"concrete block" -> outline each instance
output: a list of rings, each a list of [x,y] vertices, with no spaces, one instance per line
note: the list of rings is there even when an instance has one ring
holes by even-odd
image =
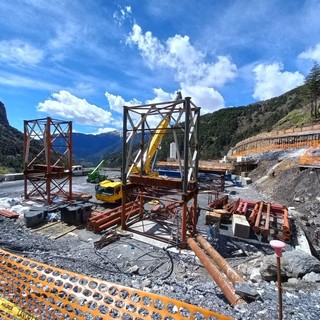
[[[250,177],[241,177],[242,186],[243,185],[248,185],[252,183],[252,181]]]
[[[233,235],[238,237],[245,238],[249,238],[250,230],[250,226],[245,216],[243,215],[241,215],[233,214],[232,219],[232,227]]]

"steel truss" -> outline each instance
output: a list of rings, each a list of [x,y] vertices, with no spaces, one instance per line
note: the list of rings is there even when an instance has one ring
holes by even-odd
[[[150,216],[150,210],[146,209],[147,202],[159,201],[166,210],[167,214],[176,221],[179,231],[174,238],[174,242],[182,246],[186,245],[187,234],[191,235],[195,233],[198,215],[197,197],[198,193],[198,143],[200,112],[200,108],[193,104],[190,97],[182,99],[179,92],[175,101],[133,106],[124,106],[123,129],[123,146],[122,173],[123,195],[122,201],[121,224],[122,229],[129,229],[137,219],[141,220],[152,217],[156,218],[156,213]],[[181,177],[173,179],[160,177],[149,172],[149,168],[146,168],[146,157],[150,149],[150,143],[155,135],[165,136],[167,141],[171,136],[176,145],[177,155],[177,161]],[[140,206],[141,210],[139,215],[135,217],[134,221],[129,222],[125,206],[129,198],[133,193]],[[157,125],[169,116],[171,121],[166,129],[159,130]],[[169,202],[168,195],[172,196]]]
[[[39,198],[49,203],[53,201],[55,197],[61,197],[71,199],[72,193],[72,122],[53,119],[49,117],[44,119],[28,120],[24,120],[24,193],[25,199]]]

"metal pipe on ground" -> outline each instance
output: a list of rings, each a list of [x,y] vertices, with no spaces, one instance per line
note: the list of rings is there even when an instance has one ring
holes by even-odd
[[[188,238],[187,243],[197,256],[208,272],[212,278],[217,284],[232,306],[240,304],[244,304],[245,302],[241,297],[234,293],[234,289],[225,276],[221,272],[212,262],[202,250],[199,246],[192,238]]]
[[[255,232],[259,232],[260,230],[260,224],[263,210],[264,204],[264,202],[261,202],[260,205],[256,218],[254,224],[252,228]]]
[[[256,216],[260,206],[260,202],[257,202],[254,207],[250,215],[248,220],[251,226],[252,225],[253,225],[255,221]]]
[[[224,273],[232,283],[239,282],[244,282],[243,278],[237,273],[221,255],[217,252],[203,236],[199,235],[196,238],[197,241],[205,251],[213,260],[217,265]]]
[[[283,211],[283,222],[282,229],[283,233],[288,234],[286,235],[290,235],[291,234],[290,229],[290,227],[288,215],[288,211],[289,210],[285,209]]]

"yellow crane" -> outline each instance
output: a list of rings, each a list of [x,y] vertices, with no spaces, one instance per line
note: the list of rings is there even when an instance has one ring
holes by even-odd
[[[141,174],[150,176],[157,176],[158,173],[152,171],[151,163],[161,143],[163,137],[167,130],[168,126],[170,122],[170,117],[168,114],[160,123],[156,129],[154,134],[151,139],[146,151],[144,153],[142,158],[143,166],[143,173],[141,167],[141,161],[139,161],[139,157],[138,155],[135,161],[131,166],[130,169],[130,174]],[[116,203],[121,201],[122,197],[122,183],[119,178],[119,180],[108,179],[99,183],[96,188],[96,199],[108,203]]]

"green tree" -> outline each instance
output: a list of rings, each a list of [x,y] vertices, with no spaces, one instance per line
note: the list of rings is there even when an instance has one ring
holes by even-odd
[[[315,118],[319,118],[318,101],[320,97],[320,65],[316,62],[314,62],[314,64],[305,80],[305,82],[307,90],[308,97],[310,100],[311,110],[311,117]]]

